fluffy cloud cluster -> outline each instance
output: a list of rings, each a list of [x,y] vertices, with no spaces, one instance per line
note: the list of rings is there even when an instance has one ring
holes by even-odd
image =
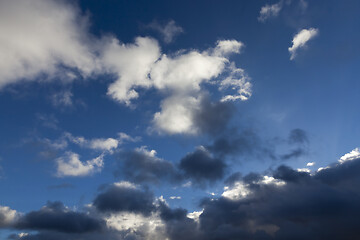
[[[115,81],[109,85],[107,93],[110,97],[119,102],[130,106],[133,100],[139,98],[139,89],[155,88],[166,96],[161,105],[161,111],[154,114],[153,122],[155,131],[173,134],[195,134],[200,132],[199,126],[197,126],[194,119],[197,112],[201,111],[201,105],[204,94],[203,83],[218,83],[220,91],[228,89],[237,93],[224,96],[221,101],[247,100],[251,95],[251,85],[248,77],[243,69],[236,67],[234,63],[229,60],[230,54],[238,54],[243,47],[243,43],[235,40],[226,40],[218,41],[214,47],[203,51],[194,49],[186,51],[182,50],[172,54],[163,54],[157,41],[149,37],[137,37],[134,43],[124,44],[115,37],[111,36],[100,38],[93,36],[88,32],[88,19],[82,15],[79,9],[64,1],[52,1],[36,0],[32,4],[22,0],[16,2],[3,0],[0,4],[0,46],[1,55],[0,62],[0,87],[23,80],[60,79],[72,80],[81,77],[88,77],[94,74],[109,74],[114,76]],[[176,34],[183,30],[171,21],[161,30],[166,42],[171,41]],[[70,92],[54,94],[53,100],[54,104],[71,105],[72,101]]]
[[[64,1],[51,1],[37,0],[29,2],[25,0],[14,1],[8,0],[0,2],[0,52],[2,53],[0,57],[0,87],[25,79],[28,80],[34,79],[42,75],[46,75],[52,78],[57,77],[69,79],[74,77],[73,73],[65,68],[72,68],[82,75],[87,76],[91,75],[98,67],[94,52],[89,46],[89,37],[87,33],[88,24],[87,19],[79,14],[79,10]]]
[[[10,239],[114,239],[168,239],[172,240],[183,239],[267,239],[271,240],[292,239],[356,239],[360,237],[358,216],[360,212],[359,183],[360,158],[358,157],[311,174],[307,172],[298,171],[283,165],[265,174],[251,173],[242,177],[238,172],[234,174],[225,181],[225,188],[221,197],[201,200],[199,207],[203,210],[188,213],[184,208],[171,208],[162,197],[156,198],[151,191],[128,182],[119,182],[103,187],[91,203],[82,211],[74,211],[59,202],[50,202],[39,210],[24,214],[16,212],[8,207],[0,207],[0,227],[25,231],[20,235],[10,235]],[[149,157],[154,157],[154,153],[147,151]],[[28,233],[28,231],[37,231],[37,233]]]
[[[58,177],[73,176],[86,176],[102,170],[104,163],[103,159],[103,155],[101,155],[91,160],[89,160],[85,162],[80,161],[79,156],[78,154],[71,152],[67,152],[64,156],[57,159],[56,158],[57,169],[57,173],[56,173]]]

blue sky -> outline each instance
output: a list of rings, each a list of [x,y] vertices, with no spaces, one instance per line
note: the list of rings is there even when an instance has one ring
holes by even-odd
[[[0,233],[1,239],[91,239],[88,237],[114,239],[179,239],[174,229],[185,223],[199,229],[193,236],[197,239],[217,239],[239,239],[238,229],[250,234],[246,239],[268,239],[259,234],[275,239],[291,238],[285,230],[289,225],[273,224],[234,225],[234,235],[224,236],[219,232],[211,233],[204,227],[212,208],[227,213],[220,207],[224,200],[238,204],[253,195],[262,195],[251,184],[280,188],[291,185],[280,173],[285,166],[297,174],[305,174],[314,181],[322,178],[323,171],[341,172],[346,164],[355,164],[360,156],[358,137],[360,133],[359,91],[360,35],[360,3],[354,0],[338,1],[281,0],[277,1],[98,1],[92,0],[75,2],[55,0],[15,1],[0,1]],[[63,229],[57,225],[44,227],[31,217],[44,212],[77,215],[79,219],[96,222],[94,229]],[[164,217],[166,210],[174,215],[186,212],[182,219],[175,223]],[[128,202],[144,202],[141,209],[129,207]],[[311,228],[310,237],[319,237],[318,232]],[[147,225],[149,221],[159,228],[155,230]],[[255,173],[258,177],[250,184],[249,179]],[[350,179],[350,183],[356,186],[358,179]],[[147,210],[145,206],[148,198],[152,199]],[[139,222],[137,226],[123,217]],[[107,197],[114,200],[116,206],[112,206]],[[127,194],[143,199],[132,200]],[[350,188],[350,192],[357,196],[358,192]]]

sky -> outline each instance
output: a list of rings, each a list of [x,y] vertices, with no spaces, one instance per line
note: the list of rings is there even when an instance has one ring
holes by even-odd
[[[360,2],[355,0],[334,1],[284,0],[217,1],[213,0],[184,1],[68,0],[0,0],[0,239],[46,240],[119,239],[129,240],[226,239],[359,239],[360,187],[359,104],[360,46]]]

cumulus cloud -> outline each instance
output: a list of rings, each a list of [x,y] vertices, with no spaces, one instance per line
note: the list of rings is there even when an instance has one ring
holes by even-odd
[[[310,28],[308,29],[303,29],[296,34],[293,38],[292,42],[292,46],[288,48],[288,49],[290,53],[290,60],[291,60],[295,59],[297,52],[300,49],[306,47],[306,43],[313,38],[318,35],[319,31],[318,29],[314,28]]]
[[[204,147],[200,147],[193,152],[188,154],[183,158],[182,158],[180,162],[179,167],[184,173],[186,177],[190,178],[192,182],[202,185],[207,182],[213,182],[217,180],[222,179],[224,175],[226,166],[225,162],[221,159],[213,157],[210,152],[208,152]]]
[[[171,208],[161,197],[156,199],[150,191],[139,187],[129,182],[120,182],[109,185],[102,189],[88,207],[86,212],[73,211],[59,202],[50,202],[38,211],[34,211],[24,214],[19,214],[7,207],[0,208],[1,228],[24,230],[34,230],[38,233],[22,235],[23,239],[116,239],[166,239],[175,240],[187,238],[196,240],[215,239],[273,239],[277,240],[288,239],[355,239],[360,237],[358,214],[360,214],[359,183],[360,157],[352,160],[336,164],[319,172],[312,174],[294,169],[283,165],[274,170],[268,171],[264,174],[253,173],[243,176],[235,173],[227,183],[221,196],[204,199],[200,203],[198,211],[189,212],[182,208]],[[13,235],[11,239],[19,239],[18,235]]]
[[[161,24],[157,21],[154,21],[147,26],[149,28],[159,32],[161,35],[165,43],[170,43],[180,34],[184,32],[183,28],[177,25],[176,24],[174,20],[171,20],[165,24]]]
[[[161,110],[154,114],[153,123],[155,128],[158,132],[174,134],[196,134],[201,132],[193,121],[194,114],[201,109],[201,100],[204,93],[204,83],[218,84],[220,91],[226,91],[226,95],[220,101],[247,100],[251,95],[251,88],[250,79],[242,69],[237,67],[229,58],[231,54],[239,54],[245,45],[241,42],[233,39],[217,41],[214,47],[202,51],[195,49],[178,51],[171,54],[162,53],[159,44],[155,39],[148,37],[136,37],[134,43],[123,43],[114,36],[109,35],[99,38],[91,35],[88,30],[88,20],[77,7],[65,1],[52,1],[37,0],[31,4],[23,0],[16,3],[9,1],[1,1],[0,24],[0,45],[5,49],[0,49],[4,59],[0,60],[0,87],[22,80],[35,80],[61,78],[73,79],[101,74],[108,74],[115,79],[108,87],[107,94],[114,100],[129,106],[133,106],[133,100],[139,98],[139,89],[145,89],[154,88],[166,96],[161,103]],[[71,106],[73,102],[73,94],[69,91],[63,91],[52,96],[52,102],[58,106]],[[171,41],[175,35],[183,30],[171,21],[166,25],[159,28],[167,41]],[[227,92],[228,90],[237,92],[235,94]]]
[[[268,19],[270,18],[277,17],[279,14],[283,6],[283,1],[281,1],[277,3],[271,5],[267,4],[261,8],[259,18],[258,16],[258,20],[261,22],[265,22]]]
[[[19,213],[15,210],[14,210],[7,206],[1,206],[0,204],[0,227],[2,227],[2,228],[11,226],[20,216]]]
[[[5,0],[0,2],[0,49],[1,53],[0,62],[0,87],[25,79],[33,79],[42,74],[48,75],[49,79],[55,76],[62,78],[71,79],[69,72],[74,71],[84,76],[89,76],[94,72],[98,65],[96,60],[94,51],[89,47],[89,37],[87,32],[88,24],[86,17],[82,17],[79,9],[64,1],[51,1],[37,0],[30,2],[22,0],[18,1]],[[65,65],[67,68],[60,67]]]
[[[203,83],[211,83],[218,84],[221,91],[230,88],[236,90],[237,94],[229,94],[222,99],[222,101],[247,100],[251,95],[251,88],[250,79],[246,74],[243,69],[235,67],[235,63],[229,61],[230,54],[239,53],[244,46],[241,42],[234,40],[222,40],[217,42],[215,47],[202,51],[195,50],[185,51],[180,51],[171,55],[162,54],[158,43],[153,39],[146,37],[137,37],[134,44],[126,44],[120,43],[116,38],[109,38],[101,57],[108,72],[116,75],[117,80],[109,86],[108,93],[112,98],[127,105],[131,105],[133,100],[139,97],[138,88],[146,89],[153,88],[165,93],[167,97],[161,102],[161,111],[154,114],[153,122],[156,130],[171,134],[195,134],[199,132],[193,121],[193,116],[196,112],[201,110],[201,102],[203,93],[202,86]],[[227,77],[216,79],[221,74],[225,74],[229,76]]]
[[[110,185],[102,192],[96,197],[93,204],[100,212],[125,212],[136,213],[141,214],[145,216],[149,216],[155,209],[154,201],[154,197],[152,193],[146,190],[140,189],[131,183],[123,182],[124,183]]]
[[[117,162],[119,168],[114,172],[116,177],[123,176],[127,179],[133,182],[138,183],[153,183],[157,184],[164,180],[167,181],[174,182],[180,180],[181,178],[174,165],[170,162],[157,157],[155,150],[149,150],[144,146],[131,151],[127,151],[121,154]]]
[[[56,159],[57,170],[56,175],[58,177],[65,177],[67,176],[78,177],[90,175],[97,172],[101,171],[103,167],[104,163],[103,158],[103,154],[91,160],[89,160],[85,162],[80,161],[80,157],[78,154],[71,152],[67,152],[65,155]]]
[[[46,206],[43,207],[39,210],[30,212],[21,217],[15,224],[15,228],[19,229],[36,230],[47,230],[58,231],[68,233],[83,233],[87,232],[100,231],[102,228],[104,223],[101,220],[93,218],[83,213],[75,212],[71,210],[65,206],[60,202],[48,202]]]
[[[149,73],[153,64],[157,61],[160,56],[160,48],[157,42],[153,39],[146,37],[137,37],[134,44],[125,44],[121,43],[115,38],[111,38],[107,40],[108,42],[105,46],[102,55],[102,60],[110,73],[116,74],[117,80],[109,86],[107,94],[117,101],[130,105],[132,99],[138,98],[139,94],[134,88],[139,87],[148,88],[152,86],[152,83],[149,77]]]

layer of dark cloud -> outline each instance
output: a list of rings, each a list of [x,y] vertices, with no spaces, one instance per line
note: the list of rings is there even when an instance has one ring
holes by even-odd
[[[147,190],[143,190],[132,187],[112,185],[108,187],[96,197],[93,203],[97,210],[101,212],[106,212],[110,213],[115,212],[129,212],[142,214],[146,216],[150,215],[150,213],[156,209],[153,203],[154,196],[151,192]]]
[[[228,183],[243,182],[249,190],[249,194],[245,197],[238,199],[233,199],[222,197],[215,199],[203,199],[199,205],[204,209],[198,221],[188,217],[188,210],[181,208],[172,209],[163,201],[156,202],[152,193],[123,184],[108,186],[95,199],[93,204],[98,211],[114,214],[123,211],[148,215],[152,212],[157,214],[165,225],[167,237],[161,236],[159,240],[167,238],[171,240],[185,239],[208,240],[222,239],[267,240],[304,239],[351,240],[360,238],[360,221],[358,217],[360,213],[360,158],[340,164],[334,164],[330,167],[313,174],[297,171],[287,166],[283,165],[272,171],[272,175],[276,180],[285,182],[285,185],[267,184],[261,183],[262,174],[252,173],[242,177],[240,174],[235,174],[228,179]],[[104,227],[103,220],[97,220],[83,213],[71,211],[58,202],[50,202],[40,210],[31,212],[22,216],[14,225],[15,229],[35,230],[40,232],[21,238],[26,240],[89,239],[147,239],[140,230],[118,231]],[[8,239],[20,239],[15,235],[11,235]]]
[[[129,181],[142,184],[149,184],[168,183],[177,184],[189,180],[198,185],[204,186],[208,183],[213,183],[223,178],[228,169],[227,168],[231,161],[236,163],[250,159],[267,160],[265,159],[278,160],[276,159],[287,160],[299,157],[307,154],[307,145],[308,139],[305,131],[300,129],[292,130],[289,135],[288,142],[298,147],[285,154],[279,155],[275,152],[275,148],[271,142],[263,141],[254,129],[248,129],[241,131],[234,129],[222,132],[222,134],[215,137],[213,142],[209,145],[200,147],[183,157],[178,164],[174,164],[166,160],[161,159],[138,150],[128,151],[121,153],[117,161],[118,166],[114,173],[117,178],[123,178]],[[210,114],[216,115],[216,111]]]
[[[332,168],[323,170],[313,175],[303,172],[298,172],[286,166],[280,166],[272,175],[277,179],[285,181],[286,185],[282,186],[258,184],[255,180],[249,187],[252,193],[248,197],[238,200],[232,200],[225,198],[204,201],[202,205],[204,211],[200,218],[201,230],[205,235],[205,239],[334,239],[358,239],[360,235],[359,225],[360,201],[359,189],[360,179],[358,175],[360,168],[360,158],[351,162],[333,166]]]
[[[48,202],[48,204],[39,210],[30,212],[21,217],[15,224],[14,228],[18,229],[33,230],[48,230],[69,233],[81,233],[99,231],[102,229],[104,223],[100,220],[90,217],[84,213],[76,212],[69,210],[60,202]]]
[[[225,173],[226,165],[223,160],[219,158],[215,158],[208,152],[204,149],[200,148],[193,152],[188,154],[180,161],[179,168],[183,171],[185,176],[190,179],[194,182],[199,184],[203,184],[207,182],[214,182],[217,180],[222,179]]]
[[[226,102],[211,102],[208,97],[204,97],[201,102],[199,111],[196,111],[194,115],[194,125],[198,127],[202,133],[209,134],[213,136],[219,135],[226,129],[231,118],[234,114],[236,110],[233,104]]]
[[[166,229],[169,239],[174,240],[181,240],[186,239],[191,240],[202,239],[202,234],[199,230],[197,225],[194,220],[187,217],[187,210],[182,208],[172,209],[164,203],[160,202],[158,209],[161,218],[164,222],[166,226]]]
[[[114,173],[116,177],[124,175],[126,179],[132,182],[139,183],[153,183],[157,184],[161,181],[165,181],[176,182],[182,179],[175,167],[171,162],[157,158],[154,156],[150,156],[142,152],[136,151],[126,151],[128,152],[121,153],[118,160],[118,168]]]

